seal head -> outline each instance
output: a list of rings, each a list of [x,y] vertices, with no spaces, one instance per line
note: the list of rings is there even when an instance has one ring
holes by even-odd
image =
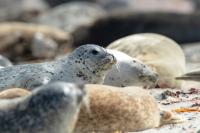
[[[85,45],[83,45],[77,48],[69,55],[68,60],[69,61],[73,62],[73,66],[79,69],[76,69],[78,72],[77,76],[90,81],[89,83],[99,83],[103,82],[104,75],[106,74],[108,70],[112,68],[112,65],[116,63],[116,59],[112,54],[108,53],[106,49],[97,45],[89,44]],[[98,81],[101,80],[100,82]]]

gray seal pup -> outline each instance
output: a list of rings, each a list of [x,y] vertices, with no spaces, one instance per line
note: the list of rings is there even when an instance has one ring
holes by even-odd
[[[180,89],[182,86],[183,82],[175,80],[175,76],[176,77],[185,73],[186,68],[185,61],[185,56],[183,51],[179,45],[173,40],[165,36],[157,34],[151,33],[143,33],[141,34],[135,34],[128,36],[122,38],[115,41],[108,45],[107,49],[113,49],[121,51],[127,54],[132,57],[136,58],[140,60],[152,68],[159,75],[159,79],[157,83],[160,88],[176,88]]]
[[[59,81],[79,83],[85,83],[99,84],[103,83],[103,81],[108,70],[111,69],[112,65],[116,63],[116,59],[113,55],[108,53],[104,48],[97,45],[87,44],[88,45],[83,45],[77,48],[71,53],[59,60],[54,60],[56,61],[35,64],[31,64],[19,65],[0,69],[0,90],[3,90],[7,88],[27,88],[31,90],[37,87],[48,83],[54,81]]]
[[[58,82],[54,82],[56,83],[51,83],[43,86],[36,89],[29,95],[22,97],[9,100],[0,100],[0,132],[3,133],[72,133],[76,122],[81,103],[85,95],[84,86],[82,85],[78,85],[70,83]]]
[[[146,129],[158,127],[166,124],[183,122],[183,119],[178,115],[171,112],[160,109],[158,104],[156,100],[150,95],[148,91],[139,87],[133,87],[135,86],[121,88],[117,87],[102,85],[92,85],[90,84],[85,86],[85,89],[88,96],[90,110],[89,114],[84,107],[85,106],[81,106],[80,112],[74,132],[75,133],[88,133],[92,132],[101,133],[110,133],[115,131],[132,132],[141,131]]]
[[[117,60],[117,63],[114,65],[113,66],[111,70],[109,70],[105,78],[104,83],[106,85],[117,86],[117,87],[136,86],[151,87],[155,87],[156,83],[156,82],[158,79],[158,75],[149,67],[137,59],[135,58],[133,58],[122,52],[115,50],[109,50],[107,49],[108,52],[114,55]]]

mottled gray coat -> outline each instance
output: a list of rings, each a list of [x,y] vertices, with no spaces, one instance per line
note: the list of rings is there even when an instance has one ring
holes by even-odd
[[[41,87],[33,91],[33,93],[27,96],[11,100],[0,100],[0,132],[3,133],[70,133],[73,131],[74,125],[76,121],[80,106],[80,104],[86,92],[83,90],[83,86],[78,86],[74,84],[64,83],[56,82],[58,83],[52,83]]]
[[[59,60],[55,61],[36,64],[32,64],[20,65],[4,68],[0,69],[0,90],[4,90],[5,89],[14,87],[23,88],[33,89],[34,88],[53,81],[60,81],[81,83],[102,83],[104,79],[106,73],[112,66],[116,61],[115,57],[107,52],[105,49],[99,46],[95,45],[91,45],[87,44],[89,45],[84,45],[79,47],[72,52],[72,53],[65,57]]]

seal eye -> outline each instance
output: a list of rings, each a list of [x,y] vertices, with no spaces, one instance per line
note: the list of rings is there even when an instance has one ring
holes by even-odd
[[[93,50],[90,52],[94,55],[97,55],[99,52],[97,50]]]

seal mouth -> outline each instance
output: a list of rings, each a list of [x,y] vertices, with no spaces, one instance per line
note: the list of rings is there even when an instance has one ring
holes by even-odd
[[[111,69],[112,68],[112,64],[113,66],[117,61],[115,57],[111,54],[107,54],[107,55],[102,61],[102,65],[100,65],[104,67],[101,67],[105,70]]]
[[[106,65],[106,63],[115,64],[117,61],[115,57],[113,56],[115,55],[109,54],[108,53],[105,59],[103,59],[104,64],[105,63]]]

